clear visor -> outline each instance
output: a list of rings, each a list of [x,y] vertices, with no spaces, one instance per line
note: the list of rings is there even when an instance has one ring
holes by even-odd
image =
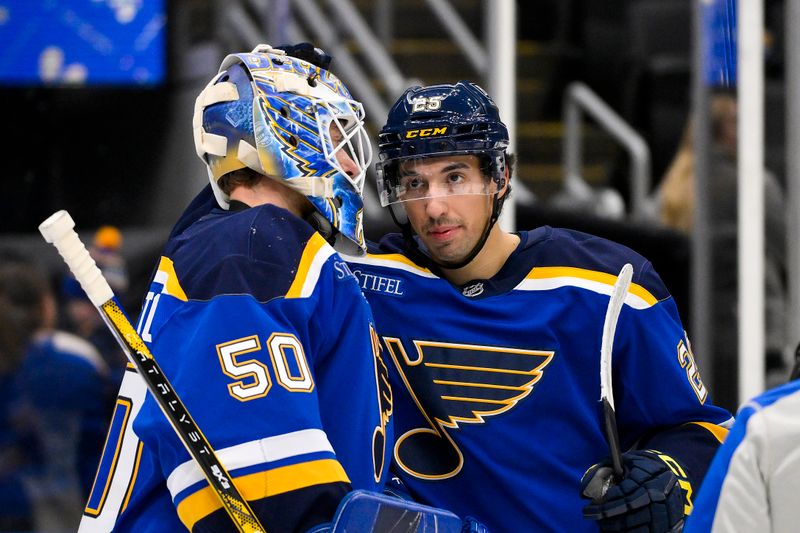
[[[378,166],[377,179],[380,196],[381,205],[385,207],[394,204],[446,196],[467,195],[492,195],[498,192],[497,181],[488,176],[480,166],[478,157],[473,155],[455,155],[451,156],[438,156],[431,158],[407,158],[384,163]]]
[[[365,113],[361,103],[350,99],[339,100],[317,100],[317,121],[320,138],[324,140],[323,145],[323,152],[327,161],[347,178],[358,193],[362,195],[366,172],[372,158],[372,146],[364,122]]]

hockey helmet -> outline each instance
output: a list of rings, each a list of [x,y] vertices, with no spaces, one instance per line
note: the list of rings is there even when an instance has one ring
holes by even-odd
[[[198,96],[195,105],[193,123],[194,137],[197,154],[206,164],[212,188],[220,207],[229,208],[229,198],[219,187],[218,180],[226,174],[245,167],[279,181],[306,196],[313,206],[333,226],[335,236],[334,246],[343,253],[358,254],[364,251],[362,193],[366,172],[371,160],[371,145],[364,124],[364,112],[362,104],[354,100],[342,82],[328,71],[266,45],[259,45],[250,53],[231,54],[224,59],[218,73]],[[348,166],[351,174],[338,162],[341,150],[355,163]]]
[[[390,110],[387,121],[379,135],[379,160],[376,166],[378,190],[382,207],[416,198],[399,178],[401,163],[419,158],[474,154],[481,158],[482,170],[496,182],[498,191],[502,186],[505,178],[505,154],[509,141],[507,128],[500,118],[498,108],[486,92],[475,83],[460,80],[457,84],[445,84],[422,87],[416,86],[407,90]]]

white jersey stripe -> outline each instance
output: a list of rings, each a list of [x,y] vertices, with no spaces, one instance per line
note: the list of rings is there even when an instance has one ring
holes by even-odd
[[[135,372],[126,371],[119,392],[119,396],[130,401],[132,409],[129,415],[128,422],[122,429],[125,433],[119,448],[107,451],[117,454],[118,460],[112,478],[95,479],[95,483],[106,487],[106,495],[98,514],[94,516],[90,514],[84,513],[79,528],[79,533],[109,532],[113,529],[128,491],[136,466],[137,449],[140,442],[133,429],[133,421],[138,414],[148,393],[144,380]]]
[[[302,286],[300,297],[306,298],[311,296],[317,283],[324,264],[330,256],[334,254],[335,252],[334,248],[326,244],[320,248],[314,257],[310,265]]]
[[[317,429],[307,429],[248,442],[215,451],[220,461],[229,472],[239,469],[316,452],[329,452],[333,453],[333,449],[324,431]],[[204,479],[203,473],[193,460],[189,460],[175,468],[167,479],[167,486],[173,499],[182,491],[194,484]]]
[[[403,261],[388,259],[384,256],[378,255],[356,256],[346,255],[342,255],[343,259],[352,264],[359,264],[372,265],[387,268],[402,270],[426,278],[438,279],[438,276],[426,269],[412,264],[409,260]],[[403,257],[396,255],[394,257]]]
[[[577,277],[550,277],[552,278],[530,279],[524,279],[514,290],[536,291],[551,290],[563,287],[567,287],[571,286],[586,289],[597,293],[609,295],[610,296],[613,290],[613,286],[605,283]],[[625,304],[635,309],[646,309],[653,305],[633,293],[629,292],[625,298]]]

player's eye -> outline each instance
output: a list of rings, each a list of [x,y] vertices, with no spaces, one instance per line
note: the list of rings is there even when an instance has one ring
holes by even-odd
[[[459,173],[450,173],[447,177],[447,181],[449,185],[459,184],[464,182],[466,178],[461,174]]]
[[[418,177],[409,176],[401,178],[401,186],[405,188],[408,191],[417,191],[423,188],[425,183],[423,180]]]

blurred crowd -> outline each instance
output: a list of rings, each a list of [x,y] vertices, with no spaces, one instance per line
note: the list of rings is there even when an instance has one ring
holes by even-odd
[[[709,223],[711,230],[713,281],[712,290],[714,331],[711,341],[715,402],[734,411],[737,406],[738,316],[738,239],[737,102],[734,93],[720,92],[712,95],[710,105],[711,146],[708,157]],[[765,227],[765,351],[768,388],[785,382],[792,364],[792,356],[787,350],[788,339],[785,318],[787,313],[786,260],[785,194],[782,185],[774,173],[764,168]],[[666,226],[687,234],[693,232],[695,207],[695,163],[693,125],[688,120],[680,145],[655,194],[658,220]]]
[[[0,531],[73,531],[77,529],[83,507],[94,478],[113,404],[126,364],[125,357],[94,307],[73,277],[65,273],[55,279],[39,268],[33,259],[11,251],[0,251]],[[89,250],[117,295],[121,296],[128,287],[128,275],[121,251],[122,235],[115,227],[104,227],[97,231]]]

